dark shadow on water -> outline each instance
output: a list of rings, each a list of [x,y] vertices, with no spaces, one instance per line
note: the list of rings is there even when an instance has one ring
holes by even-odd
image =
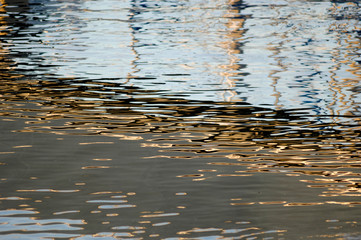
[[[18,234],[18,229],[26,227],[35,236],[52,232],[65,237],[76,236],[80,233],[123,237],[156,235],[161,237],[218,235],[237,237],[242,228],[250,236],[282,235],[286,230],[298,236],[286,222],[280,220],[277,225],[271,224],[274,214],[280,214],[287,221],[301,222],[306,228],[300,228],[312,235],[312,231],[301,220],[311,216],[296,207],[313,207],[312,212],[324,217],[333,218],[327,212],[335,206],[356,206],[361,204],[358,200],[361,170],[358,118],[345,116],[314,116],[304,109],[275,110],[257,107],[244,103],[227,103],[204,101],[191,101],[169,96],[162,97],[163,92],[152,91],[111,83],[109,79],[82,80],[78,79],[56,79],[45,81],[15,79],[3,80],[0,87],[1,101],[1,113],[4,129],[12,129],[17,135],[8,134],[8,141],[2,148],[4,159],[2,168],[3,184],[5,192],[2,196],[5,217],[25,221],[25,226],[8,227],[7,234]],[[211,210],[218,216],[214,222],[207,213]],[[311,215],[315,222],[326,221]],[[35,228],[36,223],[41,225],[40,230]],[[333,121],[337,117],[346,121]],[[215,222],[226,222],[222,224],[215,226]],[[298,220],[289,216],[290,211]],[[11,142],[21,144],[12,147]],[[289,195],[279,194],[285,192],[293,193]],[[271,211],[266,216],[262,211]],[[35,216],[35,221],[26,217]]]

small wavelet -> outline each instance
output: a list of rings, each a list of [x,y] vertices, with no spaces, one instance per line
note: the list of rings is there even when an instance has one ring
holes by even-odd
[[[0,238],[11,239],[65,238],[78,240],[91,238],[112,239],[289,239],[308,238],[357,239],[360,235],[358,210],[361,204],[360,96],[361,49],[360,4],[356,1],[308,1],[290,0],[252,1],[248,0],[184,1],[154,1],[120,0],[79,1],[0,0],[0,129],[2,136],[0,154],[1,211]]]

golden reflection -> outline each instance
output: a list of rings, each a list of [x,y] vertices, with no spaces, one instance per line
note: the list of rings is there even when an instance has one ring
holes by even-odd
[[[6,8],[7,4],[6,4],[5,0],[0,0],[0,36],[6,36],[7,34],[7,30],[9,27],[9,25],[7,21],[5,13],[6,13]],[[6,56],[8,55],[10,51],[3,47],[3,44],[0,43],[0,69],[11,69],[11,60]],[[2,72],[1,70],[0,77],[2,77]]]
[[[256,206],[308,207],[328,205],[357,206],[361,203],[353,200],[361,196],[360,123],[360,117],[353,117],[356,100],[344,93],[344,88],[353,88],[356,93],[361,70],[350,55],[348,61],[342,62],[344,52],[336,49],[332,55],[336,63],[331,71],[330,87],[334,102],[328,106],[332,109],[337,104],[342,105],[341,111],[335,113],[340,121],[333,121],[334,116],[316,115],[312,114],[306,109],[296,109],[282,110],[280,102],[281,95],[277,88],[280,80],[277,75],[286,71],[286,64],[282,63],[279,50],[282,41],[276,46],[270,47],[280,70],[269,73],[273,83],[276,109],[257,107],[242,102],[218,102],[187,100],[174,97],[166,97],[161,91],[147,90],[103,79],[88,80],[72,78],[61,78],[50,76],[43,80],[24,79],[9,71],[1,72],[4,76],[0,82],[0,115],[6,122],[17,119],[26,119],[26,128],[16,129],[15,133],[49,133],[61,135],[80,135],[110,137],[110,141],[92,141],[75,143],[80,146],[117,145],[118,141],[139,141],[142,148],[157,148],[161,154],[146,156],[143,160],[155,161],[163,158],[173,162],[201,163],[188,172],[173,174],[177,181],[194,181],[194,185],[199,183],[232,179],[241,181],[266,174],[284,175],[294,179],[310,189],[317,191],[319,201],[305,202],[287,201],[280,196],[275,199],[248,201],[240,194],[225,204],[235,207]],[[102,224],[109,225],[114,223],[105,217],[115,218],[124,216],[116,210],[138,208],[138,204],[129,199],[138,193],[125,191],[94,191],[87,195],[98,199],[85,200],[83,204],[91,206],[86,211],[95,215],[104,215]],[[244,19],[234,17],[239,11],[231,8],[227,27],[229,31],[225,45],[231,59],[230,64],[222,67],[228,71],[224,76],[231,88],[236,84],[234,79],[242,68],[237,57],[241,51],[237,43],[243,36]],[[164,218],[180,216],[182,211],[190,208],[183,202],[174,204],[174,209],[169,211],[147,211],[137,212],[141,218],[164,221],[138,221],[138,223],[159,227],[170,225]],[[194,233],[213,232],[226,233],[230,231],[240,232],[259,231],[239,236],[245,238],[267,233],[260,228],[252,227],[238,229],[210,228],[196,228],[178,232],[179,235],[189,235]],[[91,156],[91,163],[81,164],[82,175],[93,174],[99,169],[114,169],[112,163],[117,161],[113,158]],[[59,195],[84,191],[76,189],[30,188],[22,186],[17,193],[55,193]],[[29,201],[46,204],[46,199],[30,199],[16,195],[8,197],[1,196],[0,201]],[[338,71],[346,62],[350,72],[354,77],[341,79],[337,77]],[[136,232],[124,233],[124,237],[146,233],[147,227],[129,227]],[[347,39],[346,43],[350,52],[359,50],[359,43],[353,39]],[[34,145],[12,146],[13,152],[0,152],[2,155],[18,153]],[[173,193],[178,199],[189,198],[187,190],[176,189]],[[84,210],[53,211],[52,215],[64,215],[82,212]],[[71,186],[92,185],[78,179]],[[0,48],[0,58],[6,58],[7,52]],[[20,204],[28,210],[38,210],[27,204]],[[351,201],[337,200],[338,197],[349,197]],[[100,162],[110,166],[93,165]],[[111,233],[101,236],[118,236]],[[230,6],[238,1],[229,1]],[[147,236],[158,238],[157,234]],[[136,65],[132,74],[136,74]],[[39,177],[30,177],[31,181]],[[285,230],[273,230],[280,233]]]
[[[269,233],[276,233],[281,234],[285,232],[287,232],[287,230],[280,230],[262,231],[262,229],[257,227],[246,227],[238,229],[234,229],[212,228],[197,228],[195,227],[190,230],[182,231],[178,232],[177,234],[182,236],[186,236],[184,238],[182,237],[181,239],[194,239],[192,238],[188,238],[188,235],[204,233],[211,234],[224,234],[235,233],[237,234],[242,233],[242,235],[238,235],[237,237],[232,237],[232,239],[243,239],[254,238],[254,236],[261,235]],[[229,238],[223,237],[218,238],[221,239],[227,239]],[[216,235],[214,236],[218,236],[220,235]]]
[[[112,191],[107,191],[103,192],[98,192],[90,193],[94,195],[107,194],[120,193],[124,193],[121,191],[114,192]]]
[[[19,189],[19,190],[16,191],[19,192],[47,192],[64,193],[69,193],[78,192],[81,190],[63,190],[47,189],[26,189],[28,190],[23,189]]]
[[[106,169],[111,167],[108,166],[85,166],[80,169]]]
[[[33,146],[31,145],[23,145],[19,146],[15,146],[12,148],[29,148]]]
[[[237,0],[228,0],[226,5],[230,7],[229,8],[224,17],[229,20],[226,22],[227,31],[225,35],[227,40],[219,44],[226,50],[226,52],[229,58],[229,64],[219,66],[222,70],[221,74],[224,79],[224,82],[230,90],[223,94],[224,101],[234,101],[237,94],[233,89],[236,87],[236,79],[242,77],[241,70],[246,67],[238,62],[240,62],[239,56],[242,52],[241,45],[241,40],[244,36],[245,29],[244,28],[244,24],[246,20],[245,16],[241,17],[241,10],[232,6],[236,6],[243,1]]]
[[[141,217],[146,218],[152,218],[163,217],[176,216],[180,214],[178,213],[158,213],[154,212],[156,213],[150,214],[141,215]]]
[[[80,145],[86,145],[101,144],[114,144],[114,142],[83,142],[81,143],[77,143]]]
[[[232,206],[239,206],[258,205],[281,205],[287,207],[295,207],[310,206],[329,205],[344,205],[349,207],[353,207],[356,205],[361,205],[361,202],[353,201],[355,202],[330,201],[310,202],[297,202],[277,201],[269,201],[267,202],[233,202],[229,204]],[[233,201],[238,200],[236,199],[230,199]],[[242,200],[243,199],[238,199],[240,200]]]
[[[188,194],[185,192],[178,192],[180,193],[176,193],[175,195],[179,196],[183,196]]]
[[[21,20],[14,18],[7,13],[7,8],[12,7],[12,5],[21,3],[26,5],[28,0],[22,0],[17,3],[13,3],[10,1],[4,0],[0,0],[0,57],[0,69],[3,71],[0,71],[0,77],[3,78],[14,79],[25,76],[22,74],[15,74],[17,73],[8,74],[8,72],[12,72],[16,67],[15,61],[10,57],[11,52],[8,47],[14,44],[10,43],[5,40],[7,36],[8,37],[17,32],[14,30],[12,25],[17,21],[21,22]]]
[[[354,33],[358,31],[359,20],[356,20],[358,15],[359,5],[351,2],[349,3],[334,3],[330,11],[331,15],[345,20],[330,25],[330,31],[337,32],[337,40],[338,48],[336,48],[332,51],[334,66],[330,71],[331,75],[330,88],[333,93],[333,101],[328,108],[336,115],[347,115],[354,116],[357,110],[357,103],[356,101],[358,93],[357,89],[360,78],[361,67],[357,59],[355,59],[355,53],[360,51],[361,45],[359,38],[354,36]],[[338,75],[342,73],[341,68],[345,65],[348,67],[347,72],[352,74],[349,76]],[[344,89],[351,89],[351,94],[347,93]],[[336,107],[337,111],[332,110]]]
[[[20,81],[4,80],[0,82],[2,98],[0,115],[7,117],[28,119],[27,126],[16,132],[35,132],[68,135],[94,135],[114,137],[120,140],[142,140],[141,146],[147,148],[158,148],[162,155],[146,156],[147,159],[167,158],[172,159],[206,159],[204,167],[194,170],[200,173],[185,173],[177,177],[193,178],[197,181],[203,181],[217,177],[247,177],[257,173],[280,173],[296,177],[301,175],[330,178],[346,176],[360,177],[357,171],[361,167],[358,139],[360,134],[356,127],[335,123],[322,123],[312,120],[315,116],[309,114],[307,110],[275,110],[256,107],[243,103],[215,103],[166,98],[154,97],[155,91],[148,91],[134,87],[130,88],[117,83],[89,81],[71,81],[57,79],[45,81]],[[349,184],[332,190],[332,195],[356,194],[353,185]],[[114,145],[115,141],[92,142],[80,142],[79,145]],[[233,167],[233,171],[215,174],[221,166]],[[90,169],[109,168],[109,166],[82,166],[82,169]],[[26,106],[22,95],[24,91],[28,93]],[[19,150],[32,145],[20,145],[13,148]],[[111,161],[107,158],[94,158],[94,161]],[[105,95],[110,101],[104,101]],[[356,124],[360,120],[353,118]],[[87,91],[80,87],[87,86]],[[207,165],[215,168],[206,169]],[[147,113],[150,108],[153,112]],[[120,98],[125,94],[126,98]]]
[[[108,158],[95,158],[92,160],[97,161],[112,161],[112,159]]]

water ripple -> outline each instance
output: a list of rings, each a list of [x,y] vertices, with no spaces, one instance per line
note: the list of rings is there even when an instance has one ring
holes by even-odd
[[[356,1],[261,1],[222,1],[148,1],[80,0],[74,1],[0,0],[0,118],[2,138],[0,151],[1,191],[0,234],[7,239],[67,238],[72,239],[149,239],[294,239],[305,238],[354,239],[359,237],[360,220],[356,210],[360,207],[361,186],[360,137],[360,26],[360,4]]]

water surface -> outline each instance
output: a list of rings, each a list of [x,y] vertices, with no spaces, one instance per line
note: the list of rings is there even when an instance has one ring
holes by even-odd
[[[0,239],[298,239],[360,239],[361,154],[359,105],[360,101],[360,7],[356,1],[138,1],[78,1],[1,0],[0,15],[0,112],[1,142],[0,149],[1,211]]]

